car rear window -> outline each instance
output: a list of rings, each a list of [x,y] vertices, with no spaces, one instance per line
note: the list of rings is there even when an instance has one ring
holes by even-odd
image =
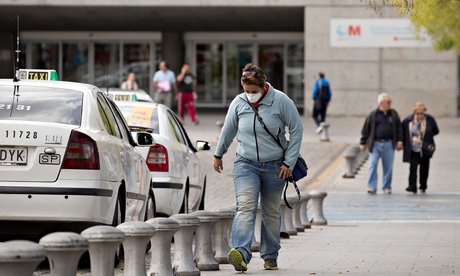
[[[118,105],[118,106],[127,122],[129,126],[139,126],[153,128],[153,133],[159,134],[158,119],[158,110],[151,106],[145,106],[137,105],[133,106],[125,105]]]
[[[19,120],[67,124],[72,125],[81,125],[82,105],[83,95],[80,91],[51,87],[39,87],[19,86],[18,96],[14,96],[14,87],[12,86],[0,86],[0,120]]]

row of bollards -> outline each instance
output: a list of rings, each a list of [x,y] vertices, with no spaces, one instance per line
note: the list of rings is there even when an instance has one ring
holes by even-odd
[[[343,155],[346,161],[346,166],[347,170],[343,176],[343,178],[354,178],[363,164],[364,164],[368,157],[368,151],[360,151],[359,146],[358,144],[354,144],[348,147]]]
[[[69,232],[57,232],[49,234],[41,238],[38,244],[30,241],[9,241],[0,243],[0,275],[17,276],[33,275],[36,268],[47,256],[50,267],[50,274],[54,276],[76,276],[79,261],[84,252],[89,251],[92,275],[105,276],[112,276],[115,272],[114,265],[117,252],[123,243],[125,260],[124,265],[124,275],[135,276],[158,275],[200,275],[200,271],[210,271],[219,270],[219,264],[228,263],[227,255],[230,250],[229,242],[235,207],[221,209],[214,211],[197,211],[191,214],[180,214],[174,215],[169,218],[154,218],[144,222],[136,221],[126,222],[116,227],[108,226],[96,226],[88,228],[80,234]],[[307,195],[302,196],[299,202],[293,210],[282,206],[281,229],[289,235],[296,235],[298,231],[303,231],[313,225],[323,225],[328,224],[322,212],[322,204],[327,192],[312,191]],[[151,250],[150,267],[146,270],[145,259],[149,242]],[[307,204],[311,199],[312,219],[308,221],[307,210]],[[259,236],[261,222],[259,209],[256,221],[256,229],[259,228]],[[174,237],[174,253],[171,259],[172,238]],[[254,237],[255,251],[258,251],[258,244]]]

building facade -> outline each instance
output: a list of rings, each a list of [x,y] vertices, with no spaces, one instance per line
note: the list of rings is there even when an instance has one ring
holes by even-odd
[[[376,98],[379,93],[389,93],[393,99],[394,107],[403,115],[409,114],[415,101],[425,102],[429,113],[435,116],[456,117],[459,113],[459,57],[453,52],[435,53],[430,44],[409,42],[404,21],[399,21],[396,13],[391,7],[382,7],[381,12],[375,12],[359,0],[346,1],[294,0],[288,2],[282,1],[216,1],[180,0],[175,2],[134,0],[129,3],[118,1],[45,1],[33,0],[20,2],[7,0],[0,4],[0,77],[12,77],[12,49],[16,48],[16,36],[19,29],[21,56],[20,67],[57,70],[61,80],[92,83],[100,87],[119,86],[129,72],[135,72],[141,88],[153,94],[151,80],[160,60],[166,60],[174,72],[178,73],[183,62],[189,62],[197,78],[198,108],[226,108],[234,97],[242,91],[239,81],[241,70],[249,61],[263,68],[271,84],[286,93],[306,116],[311,112],[311,90],[318,71],[323,71],[331,83],[333,99],[327,114],[334,116],[363,116],[377,106]],[[385,41],[384,37],[392,37],[392,41]],[[15,15],[19,15],[19,27]]]

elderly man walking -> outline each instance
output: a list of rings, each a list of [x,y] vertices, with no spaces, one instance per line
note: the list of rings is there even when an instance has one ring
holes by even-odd
[[[383,190],[384,194],[391,194],[392,173],[395,149],[400,150],[403,148],[403,143],[402,126],[400,118],[396,110],[391,108],[391,98],[387,93],[378,94],[378,108],[374,110],[367,116],[361,133],[360,146],[360,150],[363,151],[367,148],[369,151],[369,163],[368,188],[367,192],[370,194],[375,194],[377,190],[377,181],[378,177],[377,170],[378,163],[380,158],[382,159],[383,171]]]

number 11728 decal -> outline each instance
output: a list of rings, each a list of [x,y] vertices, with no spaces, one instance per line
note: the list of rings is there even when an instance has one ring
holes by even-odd
[[[33,139],[37,139],[38,135],[38,133],[37,132],[25,131],[12,131],[6,130],[5,133],[5,138],[18,138]]]

